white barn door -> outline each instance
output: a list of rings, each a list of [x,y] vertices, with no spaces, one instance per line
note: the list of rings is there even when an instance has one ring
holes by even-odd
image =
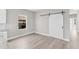
[[[54,37],[57,38],[58,38],[62,39],[63,37],[63,15],[61,14],[52,14],[54,15],[50,15],[49,18],[49,34]]]

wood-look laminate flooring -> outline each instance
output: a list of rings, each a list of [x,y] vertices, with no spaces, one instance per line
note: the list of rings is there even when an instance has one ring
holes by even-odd
[[[32,33],[34,34],[31,34],[21,37],[8,41],[8,49],[62,49],[67,48],[67,44],[69,43],[63,40],[51,37],[45,36],[38,34]]]

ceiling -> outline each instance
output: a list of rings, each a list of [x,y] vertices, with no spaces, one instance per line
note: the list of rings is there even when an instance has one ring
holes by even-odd
[[[52,12],[52,11],[55,12],[61,10],[59,9],[28,9],[29,11],[36,12],[45,12],[43,11]],[[68,13],[73,14],[77,14],[79,12],[78,8],[77,10],[75,9],[68,9],[71,11]]]

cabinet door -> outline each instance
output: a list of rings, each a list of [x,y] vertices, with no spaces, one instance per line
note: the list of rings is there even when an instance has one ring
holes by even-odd
[[[0,9],[0,23],[6,23],[6,9]]]
[[[0,49],[7,48],[7,32],[0,32]]]

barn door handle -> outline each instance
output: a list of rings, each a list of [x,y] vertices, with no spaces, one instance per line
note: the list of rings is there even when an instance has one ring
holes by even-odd
[[[62,26],[62,29],[64,29],[64,26]]]

